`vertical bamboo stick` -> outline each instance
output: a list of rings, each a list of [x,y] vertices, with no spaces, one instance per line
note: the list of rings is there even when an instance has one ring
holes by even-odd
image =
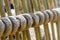
[[[10,16],[12,15],[11,11],[10,4],[9,0],[4,0],[5,4],[5,7],[9,17]]]
[[[4,9],[3,0],[0,0],[0,6],[1,12],[0,10],[1,17],[5,17],[5,13]]]
[[[24,12],[27,13],[31,12],[31,9],[30,0],[21,0],[22,2]],[[27,40],[31,40],[29,29],[30,28],[27,29],[22,32],[24,37],[23,36],[23,40]],[[26,39],[26,38],[27,38],[28,39]]]
[[[37,39],[38,39],[38,36],[37,36]],[[30,40],[30,37],[28,39]],[[32,0],[29,0],[32,1]],[[28,7],[29,7],[29,4]],[[38,34],[35,34],[38,35]],[[36,32],[36,33],[38,33]],[[36,0],[35,1],[36,1]],[[28,4],[28,3],[27,3]],[[37,30],[36,30],[37,31]],[[29,34],[29,33],[28,33]],[[28,36],[28,35],[27,36]]]
[[[51,22],[51,26],[52,28],[51,27],[52,31],[53,40],[56,40],[55,37],[54,29],[53,22]]]
[[[46,4],[46,1],[44,0],[37,0],[38,2],[38,4],[40,8],[40,9],[38,10],[43,11],[48,8]],[[46,26],[48,25],[44,25],[44,27]],[[47,27],[46,29],[48,29]]]
[[[19,1],[19,5],[17,9],[16,5],[18,4],[16,0],[15,1],[16,3],[15,4],[16,14],[18,15],[22,13],[24,13],[23,8],[23,6],[21,0],[17,0]],[[16,35],[16,40],[20,40],[23,39],[21,40],[26,40],[26,38],[25,33],[21,33],[17,32]],[[22,37],[23,35],[23,38],[20,39],[20,36]],[[19,8],[19,9],[18,10],[18,8]]]
[[[14,6],[16,14],[17,15],[19,15],[19,2],[18,1],[20,0],[13,0],[14,2]],[[18,31],[17,31],[15,35],[16,36],[16,40],[20,40],[20,35]]]
[[[60,40],[60,34],[59,30],[60,28],[60,23],[59,25],[60,22],[58,20],[56,23],[57,32],[58,40]]]
[[[5,4],[5,6],[8,16],[11,16],[12,15],[11,11],[10,4],[9,0],[4,0]],[[13,35],[9,35],[9,40],[13,40]]]
[[[44,23],[44,29],[46,37],[46,40],[51,40],[50,37],[49,31],[48,24],[45,25]],[[47,32],[48,32],[48,33],[47,34]]]
[[[42,24],[44,25],[44,29],[46,38],[46,40],[51,40],[50,37],[49,28],[48,27],[48,23],[46,24]],[[40,5],[42,8],[41,4],[42,6],[43,4],[43,9],[39,9],[42,11],[47,9],[49,7],[45,4],[47,4],[46,0],[38,0],[40,1]],[[46,18],[48,17],[48,15],[44,13],[47,17]],[[48,20],[49,19],[47,19],[47,20]],[[45,21],[46,21],[46,20],[45,19]]]
[[[45,19],[46,17],[45,22],[43,25],[44,25],[44,30],[46,38],[45,40],[51,40],[50,36],[49,27],[48,25],[49,21],[48,22],[49,18],[49,15],[45,12],[44,11]],[[47,23],[46,24],[46,22],[47,22]]]
[[[36,40],[42,40],[40,28],[39,26],[34,28],[35,30]]]
[[[25,8],[24,1],[23,0],[19,0],[19,11],[22,13],[26,12],[26,8]],[[26,32],[24,30],[21,35],[22,36],[22,40],[26,40]],[[18,35],[19,37],[21,37]],[[22,7],[20,8],[20,7]],[[22,1],[23,1],[23,2]],[[23,6],[24,5],[24,6]],[[24,9],[25,9],[25,10]],[[17,35],[16,35],[17,36]],[[19,38],[18,39],[19,39]]]
[[[45,4],[45,9],[55,8],[53,7],[55,7],[53,0],[44,0],[46,1],[43,0],[43,3],[45,3],[44,6]],[[53,24],[52,22],[51,24]],[[54,35],[54,33],[52,34]],[[52,26],[53,28],[53,25]],[[54,36],[54,37],[55,37],[56,36]]]
[[[50,10],[46,10],[47,14],[51,16],[49,17],[50,21],[49,23],[51,24],[52,29],[53,33],[52,31],[53,39],[55,39],[54,28],[53,24],[54,20],[53,22],[54,18],[55,20],[54,15],[56,17],[54,12],[53,12]]]
[[[3,7],[2,5],[3,8],[1,13],[3,14],[0,15],[5,14],[4,5]],[[6,35],[4,36],[3,34],[2,39],[3,40],[7,39],[6,38],[5,39]],[[1,0],[2,3],[0,4],[3,4],[3,2]],[[9,34],[7,36],[11,33],[9,31]],[[9,22],[11,21],[9,20],[8,18]],[[11,27],[12,26],[8,27],[11,28]],[[8,30],[11,31],[11,30],[12,29]],[[2,13],[3,11],[4,13]],[[6,3],[6,0],[5,1]],[[5,16],[6,16],[7,15],[5,15]],[[3,17],[4,17],[4,16],[3,15]],[[7,30],[6,29],[6,31],[7,31]],[[5,34],[6,34],[6,33],[5,32]]]
[[[51,40],[50,37],[49,29],[48,26],[49,18],[48,14],[44,13],[45,17],[46,17],[45,22],[43,25],[44,25],[44,29],[46,38],[46,40]]]
[[[32,0],[27,0],[27,4],[29,13],[32,13],[33,11],[33,7]]]
[[[27,39],[25,40],[31,40],[31,38],[29,30],[25,30],[26,34],[25,34]]]
[[[38,0],[31,0],[32,2],[34,11],[39,11],[39,7],[37,1]]]
[[[54,1],[52,0],[47,0],[47,5],[49,8],[50,9],[55,8]]]
[[[33,18],[34,22],[32,26],[33,27],[34,27],[36,38],[36,40],[40,40],[41,39],[41,35],[39,34],[40,30],[39,25],[39,20],[38,16],[34,15],[36,14],[31,14],[32,18]]]
[[[27,2],[26,1],[28,0],[21,0],[23,7],[24,14],[25,13],[29,12],[28,11]]]
[[[46,24],[42,24],[44,25],[44,29],[46,37],[46,40],[50,40],[50,36],[49,32],[48,23]],[[40,7],[43,9],[39,9],[42,11],[46,9],[47,9],[46,1],[44,0],[39,0],[40,4]],[[47,17],[46,18],[48,17],[48,15],[44,13]],[[42,5],[42,6],[41,7],[41,5]],[[48,20],[49,19],[47,19],[47,20]],[[46,20],[45,19],[45,21],[46,21]]]
[[[26,32],[24,31],[22,32],[23,40],[26,40]],[[21,4],[19,4],[19,7],[23,7],[22,6],[22,4],[27,3],[25,2],[27,1],[24,2],[24,0],[21,1],[23,1],[23,3],[20,1],[22,0],[20,0],[19,0]],[[20,35],[19,37],[19,32],[17,32],[16,36],[16,40],[21,40],[19,39]],[[23,8],[26,9],[24,11],[24,12],[28,12],[26,10],[27,6],[26,4]],[[19,12],[18,13],[20,12],[18,11],[19,9],[16,8],[18,7],[14,8],[17,9],[17,12],[15,13]],[[15,2],[15,7],[17,4],[16,0],[15,0],[16,4]],[[23,9],[22,10],[23,12]],[[28,10],[29,9],[27,9],[27,10]],[[20,11],[21,13],[21,10]],[[28,35],[28,32],[27,33]],[[26,7],[26,8],[25,8],[25,7]],[[20,9],[21,9],[21,8],[20,8]]]
[[[40,29],[39,24],[36,28],[34,25],[35,34],[36,36],[36,40],[42,40],[41,37]],[[39,7],[40,8],[38,4],[38,0],[31,0],[32,2],[33,7],[33,11],[39,11]],[[33,12],[32,11],[32,13],[33,13]]]
[[[9,40],[13,40],[13,36],[11,35],[9,35]]]
[[[19,2],[18,1],[20,0],[13,0],[14,2],[14,6],[16,13],[16,15],[19,15]]]
[[[37,0],[30,0],[31,6],[34,8],[31,8],[33,14],[34,10],[37,11],[39,10],[38,3],[37,5]],[[41,37],[40,30],[39,26],[35,27],[34,25],[34,28],[36,36],[36,40],[42,40]]]
[[[5,3],[8,15],[11,16],[12,15],[11,11],[10,4],[8,0],[5,0]],[[9,35],[9,40],[15,40],[13,38],[13,34]],[[19,10],[17,9],[16,8],[16,4],[18,8],[18,5],[15,3],[18,1],[14,1],[15,5],[16,12],[17,10],[18,12],[15,13],[19,13]],[[15,18],[14,20],[16,20]],[[17,33],[16,35],[18,35]],[[18,38],[18,36],[16,37]],[[17,39],[17,40],[18,40],[19,39]]]
[[[22,32],[23,38],[23,40],[26,40],[26,36],[28,37],[28,40],[30,40],[30,36],[29,35],[30,35],[29,32],[29,30],[25,30]],[[24,12],[28,12],[27,5],[26,6],[26,1],[24,0],[19,0],[23,2],[19,2],[23,4]],[[27,34],[28,34],[27,36],[26,34]]]
[[[46,5],[44,4],[46,4],[45,1],[46,0],[37,0],[38,2],[39,10],[42,11],[46,9]]]
[[[53,0],[54,2],[55,8],[59,7],[58,6],[57,3],[58,5],[58,1],[57,0]]]
[[[5,12],[3,2],[3,0],[0,0],[0,18],[3,17],[5,17]],[[0,40],[5,40],[5,38],[1,37]]]
[[[49,9],[52,9],[56,7],[54,3],[55,0],[54,1],[52,0],[47,0],[47,4],[48,2],[47,7],[48,5]],[[55,40],[55,36],[54,31],[53,21],[51,21],[52,32],[53,40]]]
[[[59,33],[60,27],[60,21],[59,17],[60,19],[60,14],[58,10],[57,15],[58,13],[58,19],[56,23],[57,27],[56,25],[57,29],[58,40],[60,40],[60,31]]]
[[[19,0],[19,9],[20,13],[23,13],[23,6],[21,0]]]
[[[58,9],[53,10],[57,13],[57,17],[56,24],[57,32],[58,40],[60,40],[60,31],[59,33],[60,27],[60,21],[59,17],[60,19],[60,14],[59,9]]]
[[[51,22],[51,26],[52,32],[53,40],[56,40],[54,30],[54,25],[53,24],[56,18],[56,12],[52,11],[52,12],[54,16],[52,21]]]
[[[20,40],[20,35],[18,31],[16,34],[16,40]]]
[[[22,35],[23,39],[21,40],[27,40],[26,36],[26,32],[24,31],[23,30]],[[28,32],[29,32],[29,31],[28,30]]]

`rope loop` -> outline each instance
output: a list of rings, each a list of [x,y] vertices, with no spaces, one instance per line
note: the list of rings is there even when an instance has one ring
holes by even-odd
[[[5,17],[1,19],[2,21],[5,25],[5,30],[3,34],[3,37],[9,36],[11,34],[12,30],[12,24],[9,18],[7,17]]]
[[[33,14],[30,14],[33,20],[33,24],[32,27],[38,27],[39,23],[39,19],[38,16],[32,13]]]
[[[45,17],[44,24],[50,23],[49,22],[49,15],[45,12],[47,11],[43,11],[44,17]]]
[[[49,21],[52,21],[53,19],[53,13],[49,10],[45,10],[46,12],[49,16]]]
[[[27,24],[26,30],[27,29],[31,27],[33,23],[33,19],[32,19],[31,15],[27,14],[23,14],[24,18],[25,17]]]
[[[18,20],[13,16],[9,16],[9,18],[12,24],[12,31],[11,35],[15,34],[17,31],[19,27],[19,25],[20,25]]]
[[[55,11],[57,15],[57,21],[60,20],[60,8],[57,8],[52,10]]]
[[[19,20],[20,24],[18,31],[22,31],[25,30],[26,26],[27,22],[26,24],[26,19],[21,15],[19,15],[15,17]]]
[[[39,25],[43,24],[45,19],[44,14],[41,12],[39,11],[34,13],[38,16],[39,20]]]
[[[55,11],[53,10],[55,9],[51,9],[51,11],[53,14],[53,18],[52,22],[55,22],[57,19],[57,12]]]

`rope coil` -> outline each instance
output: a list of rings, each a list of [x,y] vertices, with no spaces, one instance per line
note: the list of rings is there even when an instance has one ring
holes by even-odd
[[[39,18],[39,25],[44,23],[44,18],[45,20],[44,15],[42,12],[39,11],[35,13]]]
[[[18,29],[20,24],[19,25],[19,21],[13,16],[10,16],[9,18],[12,24],[12,34],[11,32],[12,35],[16,33]]]
[[[33,14],[30,14],[33,20],[33,24],[32,27],[37,27],[39,23],[39,19],[37,15]]]
[[[0,30],[0,37],[4,37],[5,38],[7,36],[11,35],[12,33],[12,35],[16,33],[17,31],[21,32],[19,31],[23,31],[30,28],[31,27],[37,27],[42,24],[46,25],[47,24],[52,21],[52,22],[56,22],[60,20],[59,17],[60,19],[60,10],[59,12],[60,9],[54,9],[50,10],[46,10],[42,12],[40,11],[38,11],[33,14],[23,14],[17,15],[15,18],[14,16],[4,17],[0,19],[0,27],[1,25]],[[57,26],[58,26],[58,25],[57,24]]]
[[[10,34],[12,30],[12,24],[8,17],[5,17],[1,19],[5,25],[5,30],[3,34],[3,37],[5,37],[9,35],[10,35]]]
[[[26,29],[30,28],[32,26],[33,22],[33,21],[32,17],[28,14],[23,14],[23,15],[27,21],[25,22],[27,22],[27,26]]]
[[[26,26],[27,22],[26,24],[26,20],[22,15],[19,15],[15,17],[20,21],[20,26],[18,30],[21,31],[25,30]]]

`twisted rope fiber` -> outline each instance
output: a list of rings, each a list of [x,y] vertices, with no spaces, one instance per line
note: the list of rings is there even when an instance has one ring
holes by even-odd
[[[23,14],[22,15],[21,14],[16,16],[15,18],[14,16],[4,17],[0,19],[2,21],[0,22],[1,24],[0,25],[2,26],[0,28],[2,28],[2,29],[0,29],[0,37],[3,35],[3,37],[5,37],[11,35],[11,34],[15,34],[17,32],[17,30],[22,31],[25,30],[26,27],[27,26],[29,29],[31,26],[35,27],[36,26],[40,25],[39,25],[44,23],[44,24],[50,22],[50,21],[54,21],[54,19],[56,14],[59,14],[60,15],[60,12],[59,11],[60,9],[57,8],[57,9],[54,9],[54,10],[45,10],[44,13],[42,12],[42,13],[40,11],[33,14]],[[55,21],[58,21],[59,20],[60,16],[57,15],[56,17],[56,19],[59,19]],[[49,20],[48,17],[44,18],[44,16],[46,16],[45,13],[48,14],[49,17]],[[53,11],[57,11],[58,13],[54,14]],[[14,25],[15,27],[13,28],[13,26],[12,25]],[[27,21],[28,21],[28,25],[27,25]],[[28,25],[32,25],[29,27]],[[52,12],[54,15],[52,15]],[[41,23],[40,21],[42,21]],[[28,18],[30,18],[28,19]],[[30,20],[30,19],[32,19]],[[12,22],[14,22],[12,23]],[[14,28],[16,28],[14,29]],[[41,14],[40,14],[41,13]],[[59,17],[59,18],[58,17]],[[47,19],[46,18],[47,18]],[[46,20],[45,19],[46,19]],[[45,21],[44,21],[45,20]],[[20,21],[20,22],[19,21]],[[3,26],[2,25],[3,25]]]

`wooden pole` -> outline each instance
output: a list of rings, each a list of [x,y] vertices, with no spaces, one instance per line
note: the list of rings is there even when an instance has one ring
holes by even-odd
[[[55,23],[56,23],[57,32],[57,36],[58,40],[60,40],[60,34],[59,29],[60,31],[60,24],[59,26],[60,22],[59,19],[60,21],[59,17],[60,19],[60,12],[59,11],[60,9],[54,9],[53,12],[54,10],[57,14],[57,19]]]
[[[0,14],[0,18],[3,17],[5,17],[5,12],[3,2],[3,0],[0,0],[0,11],[1,9]],[[0,40],[5,40],[5,38],[1,37]]]
[[[39,30],[41,30],[39,25],[41,24],[37,25],[37,27],[34,26],[35,33],[36,37],[36,40],[42,40],[41,33],[41,31]],[[38,0],[32,0],[33,7],[34,11],[35,12],[40,10],[41,12],[40,8],[41,10],[40,1]]]
[[[10,4],[10,1],[8,0],[4,0],[5,4],[5,6],[8,16],[12,16]],[[9,40],[13,40],[13,35],[9,35]]]
[[[54,4],[55,0],[47,0],[47,5],[49,9],[52,9],[56,7],[55,2]],[[54,30],[53,21],[51,21],[50,25],[51,23],[52,32],[53,40],[55,40],[55,35]]]
[[[45,10],[45,9],[52,9],[52,8],[55,8],[54,1],[53,0],[40,0],[40,4],[42,4],[45,7],[43,8]],[[46,38],[47,40],[50,40],[50,39],[48,39],[48,36],[46,35]],[[44,24],[44,27],[49,25],[47,24],[46,25]],[[47,29],[49,30],[48,27],[43,29]],[[53,28],[53,23],[51,23]],[[45,35],[47,31],[45,31]],[[54,31],[53,31],[53,35],[54,35]],[[48,32],[47,34],[49,34]],[[41,3],[41,2],[43,2]],[[45,5],[45,6],[44,5]],[[42,6],[41,7],[42,7]],[[42,9],[41,9],[42,10]],[[54,36],[55,37],[55,36]]]
[[[13,0],[14,4],[14,8],[15,8],[16,15],[19,15],[20,14],[19,9],[19,2],[18,1],[20,0]],[[20,37],[20,35],[18,31],[17,31],[15,35],[16,39],[17,40],[21,40]]]
[[[22,1],[23,9],[24,13],[28,13],[32,11],[31,9],[30,0],[20,0]],[[29,27],[27,30],[27,28],[22,32],[23,34],[23,40],[31,40],[29,29]],[[27,26],[26,25],[26,27],[27,27]]]

